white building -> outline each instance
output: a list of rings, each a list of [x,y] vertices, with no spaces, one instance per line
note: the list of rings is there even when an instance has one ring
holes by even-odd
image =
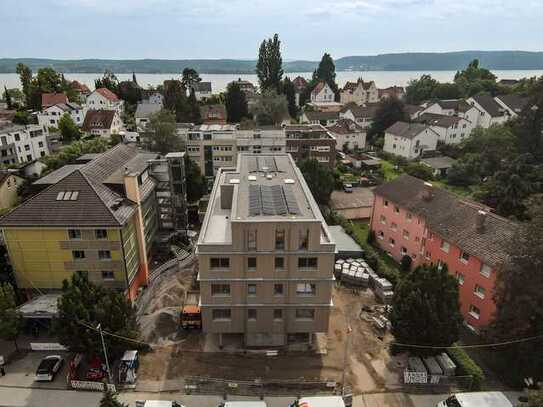
[[[366,140],[366,130],[350,119],[339,119],[334,125],[327,127],[327,128],[336,139],[336,150],[342,151],[345,144],[349,150],[365,148]]]
[[[211,82],[197,82],[192,85],[192,87],[195,93],[196,100],[199,101],[209,98],[212,96],[212,86]]]
[[[349,119],[353,121],[364,129],[368,129],[371,125],[373,123],[373,119],[378,108],[378,104],[369,104],[359,106],[353,103],[347,105],[340,111],[339,116],[340,118]]]
[[[0,162],[5,165],[24,163],[36,160],[49,154],[50,150],[48,142],[49,135],[47,129],[44,130],[42,126],[38,125],[15,125],[10,124],[0,128]]]
[[[481,111],[475,106],[462,99],[450,99],[448,100],[440,100],[424,105],[416,114],[416,118],[426,113],[453,116],[457,116],[465,119],[472,123],[473,128],[477,126]]]
[[[219,168],[237,166],[238,153],[243,152],[256,154],[277,153],[284,153],[286,149],[286,136],[283,128],[270,126],[252,130],[239,130],[236,125],[204,124],[193,128],[188,131],[186,137],[186,152],[194,161],[198,163],[204,174],[209,177],[214,176]]]
[[[89,111],[90,109],[97,110],[116,110],[120,115],[123,110],[123,101],[118,98],[117,95],[112,92],[106,88],[98,88],[89,95],[86,100],[86,106]]]
[[[432,151],[436,149],[438,138],[438,134],[427,125],[420,123],[397,122],[385,131],[385,138],[383,151],[403,157],[410,160],[420,157],[424,151]]]
[[[438,141],[447,144],[457,144],[463,141],[469,137],[473,129],[473,124],[466,119],[460,117],[429,113],[425,113],[419,116],[418,121],[427,125],[438,134]]]
[[[360,105],[368,103],[375,103],[379,102],[378,90],[376,86],[374,81],[366,82],[365,83],[360,77],[357,82],[347,82],[344,87],[340,92],[340,101],[342,104],[353,103]]]
[[[54,105],[47,108],[37,114],[38,124],[45,129],[51,127],[58,128],[58,124],[61,117],[67,112],[78,127],[82,126],[85,116],[84,109],[80,106],[73,103],[69,102]]]
[[[325,82],[321,80],[315,87],[311,93],[311,102],[314,103],[319,104],[334,103],[335,99],[335,95],[333,91],[329,85]]]
[[[508,112],[510,118],[516,118],[529,103],[529,98],[525,97],[515,94],[509,94],[507,95],[503,95],[497,96],[493,99]]]
[[[479,110],[479,116],[477,120],[477,126],[484,128],[488,128],[493,125],[499,125],[504,123],[510,119],[511,115],[509,111],[495,100],[491,95],[477,95],[467,99],[467,103],[475,107]]]
[[[163,105],[163,101],[164,99],[163,95],[159,92],[154,90],[143,90],[142,93],[142,103],[158,104]]]
[[[104,138],[110,138],[112,134],[119,134],[123,129],[123,123],[117,110],[88,110],[82,128],[86,133]]]

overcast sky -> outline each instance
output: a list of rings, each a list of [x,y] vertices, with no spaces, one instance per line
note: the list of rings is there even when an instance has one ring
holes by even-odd
[[[284,59],[319,59],[323,52],[329,52],[335,57],[409,51],[508,50],[540,51],[543,47],[543,0],[0,0],[0,57],[101,58],[151,58],[174,59],[199,58],[232,58],[255,59],[260,40],[276,32],[280,34]]]

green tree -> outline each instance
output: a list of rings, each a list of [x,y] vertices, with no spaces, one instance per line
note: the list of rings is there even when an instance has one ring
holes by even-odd
[[[462,317],[460,313],[458,285],[456,279],[448,273],[446,264],[441,267],[430,265],[424,265],[416,268],[399,281],[396,286],[392,304],[392,310],[390,318],[392,325],[392,332],[397,343],[448,347],[458,340]],[[428,353],[437,353],[441,350],[428,350]],[[408,349],[413,352],[417,349]]]
[[[410,81],[406,89],[406,92],[404,100],[409,104],[413,104],[417,105],[422,103],[430,99],[434,91],[438,84],[438,82],[429,75],[422,75],[419,79],[415,79]]]
[[[46,173],[50,172],[74,161],[77,158],[84,154],[91,153],[100,153],[106,151],[109,147],[107,140],[100,138],[84,141],[75,141],[68,145],[63,147],[58,153],[51,154],[40,159],[47,166]]]
[[[126,404],[122,403],[118,400],[117,395],[106,387],[101,400],[98,407],[128,407]]]
[[[162,154],[166,154],[170,152],[179,151],[181,148],[180,141],[176,133],[176,123],[174,114],[165,110],[161,110],[151,116],[147,127],[149,134],[147,138],[146,136],[148,148],[152,151],[158,152]]]
[[[541,294],[543,289],[543,233],[543,206],[533,207],[531,222],[522,223],[516,234],[510,238],[507,261],[497,270],[495,291],[494,298],[497,308],[494,319],[487,333],[489,339],[493,342],[500,342],[543,335],[543,298]],[[533,377],[536,381],[543,380],[543,340],[534,340],[514,344],[504,347],[500,347],[500,360],[503,364],[504,372],[513,375],[517,385],[522,385],[522,378]]]
[[[478,154],[467,154],[460,160],[453,164],[453,165],[449,170],[447,176],[447,182],[451,185],[462,186],[464,187],[480,183],[480,175],[479,171],[480,157]]]
[[[464,96],[461,88],[455,83],[438,83],[432,91],[431,96],[432,99],[456,99],[461,98]]]
[[[335,94],[336,100],[339,96],[339,90],[336,81],[335,63],[329,53],[325,53],[321,59],[317,69],[313,75],[313,79],[316,79],[318,81],[325,81],[330,87]]]
[[[58,302],[58,316],[53,322],[54,331],[59,338],[59,342],[73,352],[83,352],[89,354],[102,354],[102,347],[100,335],[95,329],[99,323],[103,331],[126,338],[136,339],[138,335],[138,328],[135,311],[124,293],[98,286],[90,282],[85,273],[75,273],[70,282],[63,280],[62,295]],[[104,339],[109,354],[111,358],[119,355],[126,349],[127,341],[105,334]],[[132,342],[129,346],[135,346]]]
[[[202,121],[201,117],[200,106],[196,98],[194,89],[191,88],[190,93],[188,100],[189,112],[189,120],[186,120],[191,123],[200,124]]]
[[[261,91],[273,90],[279,92],[283,73],[282,64],[282,58],[280,48],[281,43],[277,33],[273,37],[263,41],[260,45],[256,70],[260,85]]]
[[[8,111],[9,110],[11,110],[13,106],[10,93],[9,92],[6,86],[4,84],[4,90],[3,97],[6,103]]]
[[[226,93],[225,98],[225,103],[227,114],[227,121],[230,123],[239,123],[243,118],[247,118],[249,115],[248,110],[248,106],[247,101],[245,95],[241,90],[239,86],[236,82],[232,82],[228,84]]]
[[[256,103],[251,108],[251,112],[255,118],[258,125],[278,125],[284,120],[289,117],[287,100],[285,96],[277,94],[274,90],[266,90],[256,97]]]
[[[284,94],[287,100],[288,106],[288,111],[291,118],[296,118],[298,113],[298,108],[296,104],[296,89],[293,83],[288,76],[283,81],[281,86],[282,90],[282,94]]]
[[[311,192],[317,203],[325,205],[329,202],[331,194],[333,191],[335,183],[334,174],[329,166],[321,163],[315,159],[305,159],[298,165]]]
[[[17,339],[23,327],[23,323],[22,316],[18,310],[17,311],[15,292],[11,284],[5,283],[0,285],[0,338],[9,341],[13,341],[16,351],[18,348]]]
[[[184,88],[190,91],[191,91],[195,83],[201,82],[202,79],[200,77],[198,73],[195,69],[191,68],[185,68],[182,73],[182,77],[181,82]]]
[[[380,102],[375,114],[373,121],[367,135],[370,143],[376,138],[383,135],[386,129],[399,121],[408,121],[408,116],[405,111],[403,102],[394,97],[384,99]]]
[[[95,88],[97,89],[102,88],[106,88],[117,95],[119,94],[119,80],[113,72],[109,70],[105,70],[103,77],[95,80]]]
[[[423,164],[416,162],[410,162],[404,169],[406,173],[410,175],[421,179],[427,181],[433,180],[433,176],[431,168]]]
[[[16,124],[26,125],[30,123],[30,114],[25,110],[20,110],[15,113],[15,114],[12,120],[13,123]]]
[[[142,94],[141,89],[136,82],[132,81],[122,81],[117,85],[117,89],[119,98],[126,102],[127,104],[132,105],[136,105],[142,98]]]
[[[469,63],[465,70],[456,73],[454,80],[454,83],[462,89],[462,94],[466,97],[472,96],[482,92],[486,92],[495,95],[499,89],[499,88],[496,82],[496,76],[487,69],[479,67],[479,61],[476,59]]]
[[[185,154],[185,163],[186,185],[187,190],[186,193],[187,197],[187,201],[190,203],[198,201],[201,197],[207,193],[207,182],[205,177],[202,173],[197,163],[193,160],[192,160],[188,154]]]
[[[185,122],[190,120],[188,97],[187,99],[186,91],[180,80],[169,80],[164,82],[164,108],[175,113],[175,120],[178,122]]]
[[[63,91],[63,78],[61,74],[57,72],[51,67],[45,67],[39,69],[36,76],[32,81],[35,82],[35,86],[40,90],[40,93],[59,93]]]
[[[58,128],[61,134],[64,143],[67,144],[79,139],[81,135],[80,131],[76,124],[69,113],[64,113],[60,119],[59,118]]]
[[[16,71],[19,76],[23,92],[25,99],[25,105],[28,108],[32,106],[32,96],[33,92],[32,79],[32,70],[27,66],[19,62],[16,67]]]

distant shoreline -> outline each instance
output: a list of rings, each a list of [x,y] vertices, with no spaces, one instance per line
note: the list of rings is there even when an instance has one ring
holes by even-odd
[[[405,53],[385,54],[370,56],[352,56],[342,57],[335,60],[337,72],[347,72],[354,71],[363,72],[386,71],[392,72],[405,71],[452,71],[464,69],[474,59],[479,59],[480,65],[492,70],[543,70],[543,52],[511,51],[460,51],[458,52],[432,53]],[[216,59],[181,59],[177,60],[155,59],[122,59],[118,60],[102,59],[83,59],[71,60],[36,58],[0,58],[0,73],[15,73],[17,64],[22,63],[28,66],[34,71],[42,67],[52,67],[60,72],[78,74],[93,74],[97,72],[103,72],[107,69],[116,73],[167,74],[178,73],[188,67],[196,69],[199,73],[212,74],[255,74],[256,60]],[[293,60],[283,62],[283,69],[286,74],[302,72],[312,72],[318,67],[318,61]]]

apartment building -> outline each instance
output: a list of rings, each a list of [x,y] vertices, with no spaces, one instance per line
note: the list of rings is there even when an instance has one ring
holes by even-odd
[[[375,198],[372,212],[371,229],[375,234],[377,243],[381,249],[388,253],[398,262],[405,256],[411,256],[414,267],[426,263],[447,264],[448,271],[458,279],[459,286],[461,311],[467,325],[477,330],[487,325],[492,320],[496,307],[493,298],[497,270],[506,259],[509,244],[518,227],[515,223],[489,212],[489,208],[475,202],[467,200],[409,175],[403,175],[374,189]]]
[[[186,152],[200,166],[206,177],[213,177],[222,167],[236,167],[238,153],[243,152],[258,154],[277,153],[285,152],[286,141],[283,129],[279,127],[263,127],[252,130],[241,130],[235,125],[207,125],[203,124],[188,130],[186,137]]]
[[[85,273],[92,282],[125,292],[130,299],[135,299],[140,287],[146,285],[148,280],[148,258],[151,247],[163,219],[159,192],[165,189],[159,176],[155,176],[152,161],[162,158],[155,153],[139,151],[135,145],[119,144],[104,153],[91,156],[78,163],[66,165],[48,174],[33,184],[40,192],[11,211],[0,219],[0,225],[19,287],[23,289],[48,291],[61,289],[63,280],[70,278],[73,273]],[[172,169],[172,185],[182,185],[171,189],[169,198],[184,200],[184,171]],[[174,163],[179,162],[178,157],[171,157]]]
[[[0,125],[0,162],[5,165],[9,165],[22,163],[31,162],[47,155],[50,153],[50,145],[51,139],[47,130],[38,125],[14,125],[10,123],[4,125]]]
[[[294,343],[311,343],[314,333],[327,331],[332,302],[333,270],[335,246],[321,213],[292,157],[287,154],[242,154],[238,156],[236,168],[219,168],[199,238],[196,251],[199,262],[200,301],[204,333],[218,335],[221,346],[226,339],[242,341],[245,346],[281,346]]]
[[[77,126],[82,126],[85,116],[84,108],[74,103],[68,102],[66,103],[61,103],[45,108],[37,114],[38,124],[45,129],[52,127],[58,128],[61,117],[67,112]]]
[[[286,139],[286,152],[291,154],[296,161],[307,159],[314,159],[333,168],[335,167],[336,151],[336,147],[337,141],[333,134],[322,125],[310,124],[312,125],[288,125],[284,127]]]

